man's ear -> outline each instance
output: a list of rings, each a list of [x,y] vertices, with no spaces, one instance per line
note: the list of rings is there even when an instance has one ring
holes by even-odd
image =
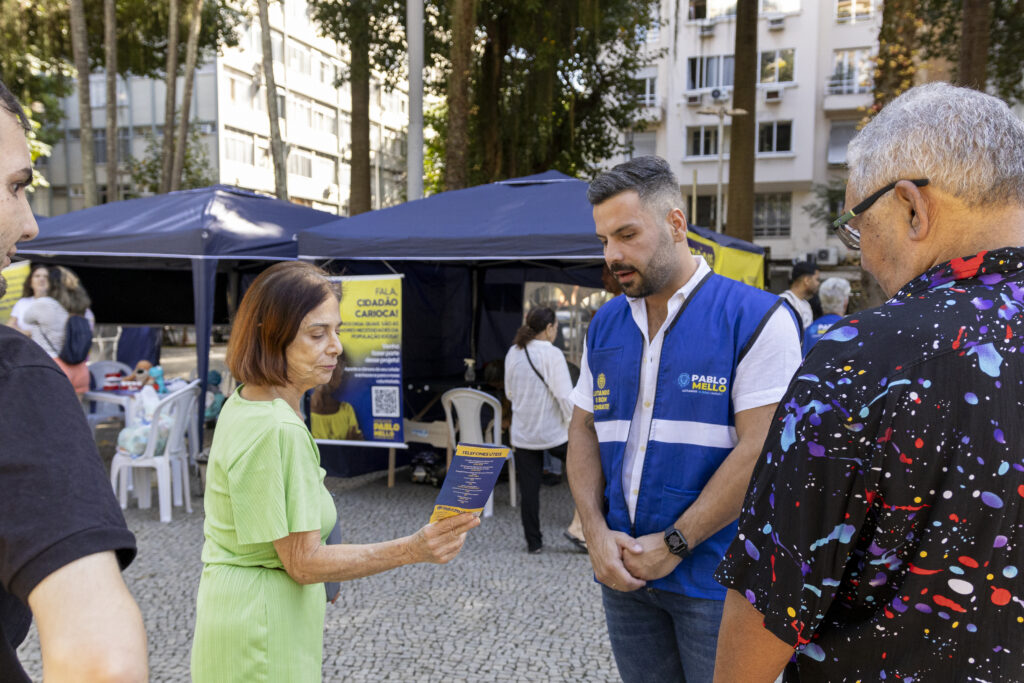
[[[930,235],[931,225],[930,204],[920,188],[907,180],[900,180],[894,188],[894,194],[909,225],[909,236],[912,241],[919,241],[926,239]]]
[[[684,213],[680,208],[673,208],[668,214],[666,219],[670,227],[673,239],[677,243],[686,240],[686,236],[688,228]]]

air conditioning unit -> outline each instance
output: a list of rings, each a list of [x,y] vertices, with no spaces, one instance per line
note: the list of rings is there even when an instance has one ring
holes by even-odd
[[[782,102],[784,90],[781,88],[776,88],[772,89],[768,89],[764,91],[765,94],[764,98],[766,103],[777,103]]]
[[[716,102],[721,102],[729,100],[729,94],[723,90],[716,88],[711,91],[711,98]]]
[[[785,16],[774,16],[768,18],[767,23],[769,31],[778,31],[784,29],[785,21]]]
[[[839,261],[838,247],[827,247],[825,248],[820,248],[813,252],[815,262],[821,265],[826,265],[833,266],[838,265]]]
[[[704,38],[713,37],[715,30],[715,24],[713,23],[701,24],[699,31],[700,38]]]
[[[703,98],[702,94],[698,93],[692,93],[686,95],[686,104],[691,107],[700,106],[703,102]]]

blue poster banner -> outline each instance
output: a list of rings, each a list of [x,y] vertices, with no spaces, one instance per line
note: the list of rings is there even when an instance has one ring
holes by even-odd
[[[340,304],[342,353],[331,381],[315,389],[310,404],[312,434],[319,443],[404,448],[401,346],[402,332],[402,275],[381,275],[377,276],[344,276],[331,279],[341,284],[342,296]]]

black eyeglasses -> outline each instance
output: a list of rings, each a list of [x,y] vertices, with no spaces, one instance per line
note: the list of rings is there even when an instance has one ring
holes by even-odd
[[[899,181],[894,181],[870,195],[857,205],[834,220],[832,226],[837,235],[846,247],[859,251],[860,245],[860,231],[849,224],[850,220],[866,211],[879,199],[886,193],[893,189]],[[908,181],[918,187],[923,187],[929,183],[929,179],[914,179]]]

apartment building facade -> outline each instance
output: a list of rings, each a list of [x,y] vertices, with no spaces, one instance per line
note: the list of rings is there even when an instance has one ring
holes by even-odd
[[[349,85],[334,86],[348,59],[346,47],[319,35],[310,17],[306,0],[287,0],[270,4],[271,37],[281,133],[286,144],[288,193],[291,201],[342,215],[349,213],[351,95]],[[192,127],[199,133],[212,173],[212,181],[270,194],[275,190],[262,62],[261,30],[255,17],[238,28],[239,46],[224,49],[197,71],[189,115]],[[370,127],[372,207],[377,208],[403,202],[405,195],[405,166],[408,99],[405,87],[388,92],[378,79],[371,80]],[[166,90],[164,80],[133,77],[117,81],[120,186],[134,197],[140,190],[130,187],[127,157],[142,158],[150,141],[162,139]],[[38,189],[32,200],[34,210],[41,215],[54,215],[83,208],[82,176],[77,93],[64,100],[64,138],[55,145],[51,156],[38,166],[52,187]],[[93,74],[90,83],[97,179],[102,199],[106,192],[105,75]],[[178,78],[177,98],[180,109],[184,78]]]
[[[755,172],[755,241],[768,248],[779,270],[783,263],[812,254],[822,266],[841,263],[847,253],[824,220],[812,218],[804,206],[823,203],[813,189],[845,178],[845,149],[872,98],[872,61],[881,20],[881,0],[758,0],[758,78],[756,110],[745,115],[755,117],[757,134]],[[727,203],[729,150],[734,72],[735,0],[664,0],[661,4],[661,26],[649,34],[647,43],[655,58],[651,66],[638,74],[637,94],[642,98],[647,129],[630,135],[634,155],[655,153],[669,160],[681,183],[691,222],[715,228],[720,164],[723,212]]]

